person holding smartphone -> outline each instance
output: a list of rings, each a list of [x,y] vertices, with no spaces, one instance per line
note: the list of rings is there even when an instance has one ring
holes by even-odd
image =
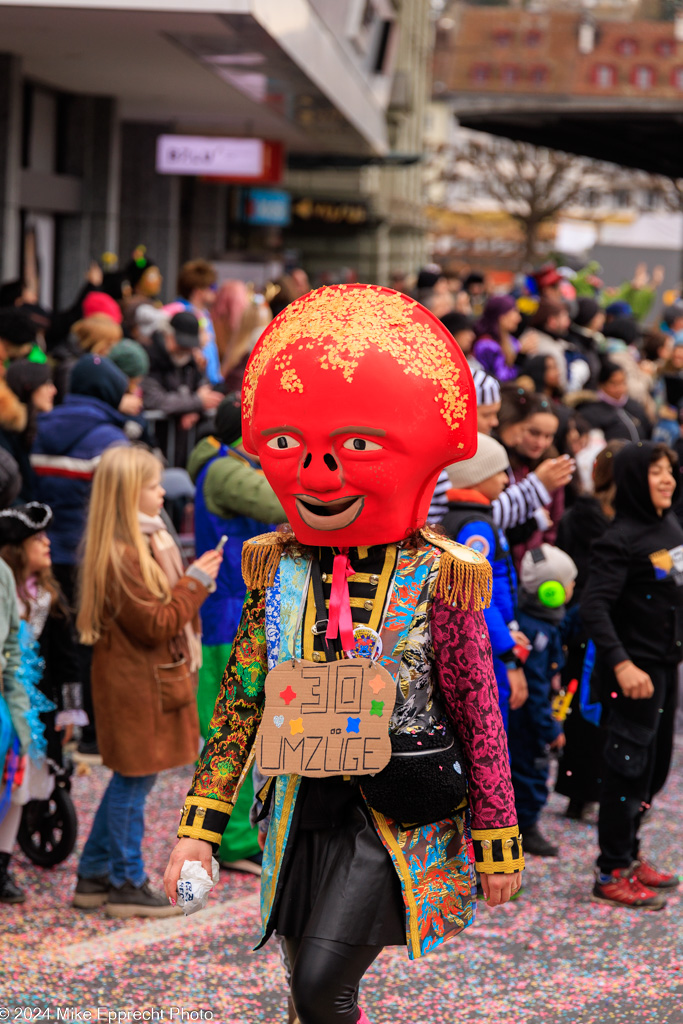
[[[162,465],[148,450],[134,446],[108,448],[95,473],[85,535],[84,554],[80,572],[80,598],[77,622],[81,642],[93,646],[93,700],[103,764],[114,771],[97,810],[80,859],[73,906],[85,910],[103,906],[110,917],[165,917],[177,912],[151,884],[143,864],[144,807],[159,771],[194,762],[199,743],[195,690],[201,655],[198,612],[215,585],[223,554],[208,551],[184,572],[181,554],[160,515],[165,492],[161,483]]]

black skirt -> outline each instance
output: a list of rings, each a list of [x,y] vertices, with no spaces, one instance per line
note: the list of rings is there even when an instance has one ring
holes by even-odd
[[[364,801],[356,788],[344,811],[343,820],[333,827],[306,828],[299,826],[288,841],[285,876],[272,920],[278,934],[287,938],[314,937],[356,945],[404,945],[406,941],[406,918],[400,883],[390,857],[377,834]]]

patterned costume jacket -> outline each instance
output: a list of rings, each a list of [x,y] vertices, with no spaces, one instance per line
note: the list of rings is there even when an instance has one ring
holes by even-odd
[[[384,589],[386,610],[382,629],[383,651],[379,661],[397,677],[398,696],[389,731],[414,732],[443,728],[446,715],[457,732],[467,761],[468,797],[450,818],[425,826],[404,828],[370,808],[371,818],[399,876],[405,905],[407,946],[410,958],[419,958],[470,925],[474,918],[474,866],[482,873],[513,873],[524,866],[509,770],[507,745],[498,705],[489,638],[482,609],[490,589],[490,570],[484,558],[451,542],[424,531],[418,548],[387,545],[386,572],[376,578]],[[179,836],[207,840],[217,847],[229,818],[262,716],[265,678],[270,667],[294,658],[311,658],[309,618],[315,619],[310,592],[310,555],[288,552],[271,533],[245,544],[244,569],[249,590],[207,738],[182,814]],[[276,778],[264,856],[261,897],[262,945],[269,935],[301,777],[287,774]],[[362,578],[362,548],[353,566]]]

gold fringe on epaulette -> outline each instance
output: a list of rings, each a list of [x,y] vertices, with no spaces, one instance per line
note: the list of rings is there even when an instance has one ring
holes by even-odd
[[[241,568],[244,581],[249,589],[262,589],[273,584],[275,579],[283,548],[283,536],[275,532],[260,535],[245,542],[243,546]]]
[[[492,592],[492,571],[489,562],[484,559],[477,563],[466,562],[447,552],[442,550],[435,591],[448,605],[467,611],[472,610],[480,610],[489,606]]]

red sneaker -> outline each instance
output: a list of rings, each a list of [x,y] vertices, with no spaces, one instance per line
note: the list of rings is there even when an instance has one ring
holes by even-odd
[[[663,909],[666,904],[665,896],[644,886],[632,872],[632,867],[623,870],[617,869],[611,872],[610,882],[602,883],[597,876],[593,889],[593,899],[597,901],[646,910],[655,911]]]
[[[680,882],[679,876],[675,874],[662,872],[657,869],[649,862],[641,858],[634,863],[632,870],[634,875],[642,885],[650,889],[672,889],[678,886]]]

